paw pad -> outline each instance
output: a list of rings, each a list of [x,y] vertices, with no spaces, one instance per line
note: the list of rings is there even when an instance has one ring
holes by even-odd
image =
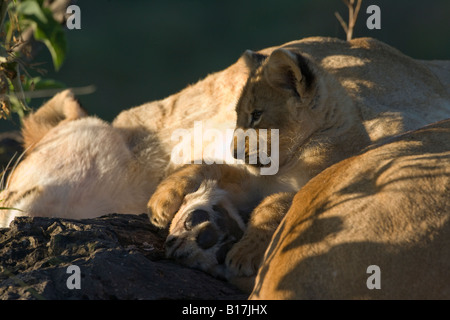
[[[209,225],[207,225],[199,232],[197,236],[196,241],[199,247],[203,249],[208,249],[215,245],[218,242],[219,238],[218,232],[215,229],[210,223]]]
[[[207,211],[203,210],[196,210],[192,212],[191,212],[187,218],[186,219],[184,225],[186,230],[190,231],[194,227],[200,224],[201,223],[209,220],[209,215]]]
[[[187,266],[203,270],[217,277],[225,277],[225,260],[228,252],[234,244],[242,237],[245,226],[237,211],[231,204],[227,197],[227,193],[219,188],[214,183],[213,188],[209,184],[205,187],[200,186],[199,190],[192,194],[186,196],[186,202],[180,209],[175,216],[172,222],[166,242],[166,253],[167,257],[171,258]]]

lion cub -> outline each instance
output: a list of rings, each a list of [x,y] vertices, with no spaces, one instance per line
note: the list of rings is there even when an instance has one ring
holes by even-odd
[[[370,141],[362,123],[358,120],[354,105],[339,83],[310,60],[293,51],[281,48],[273,52],[268,58],[249,51],[244,55],[252,72],[236,106],[237,122],[235,133],[235,140],[246,141],[244,157],[248,158],[253,151],[248,146],[248,139],[241,139],[238,132],[244,134],[249,129],[279,129],[279,150],[270,151],[278,157],[279,171],[275,176],[264,176],[259,174],[262,163],[241,167],[226,165],[206,165],[188,166],[170,176],[159,185],[149,202],[150,218],[154,224],[163,227],[168,224],[179,209],[185,195],[196,191],[204,179],[216,180],[225,185],[237,187],[242,191],[236,193],[241,199],[232,198],[232,202],[241,212],[247,225],[243,238],[227,253],[226,264],[231,273],[242,276],[250,276],[254,275],[261,261],[264,252],[276,227],[287,210],[295,191],[323,169],[344,158],[355,154],[368,145]],[[270,146],[272,136],[267,137]],[[238,146],[234,144],[236,156]]]

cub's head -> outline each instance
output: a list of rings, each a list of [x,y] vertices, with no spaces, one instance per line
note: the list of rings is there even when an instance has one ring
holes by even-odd
[[[321,124],[322,83],[319,69],[311,59],[293,50],[281,48],[272,52],[268,57],[248,50],[243,54],[251,73],[236,106],[237,118],[236,128],[232,147],[236,158],[244,161],[244,157],[242,153],[243,141],[245,141],[245,161],[249,164],[259,166],[268,166],[262,161],[267,154],[274,161],[277,155],[274,148],[278,148],[279,165],[282,166],[290,162],[299,148]],[[257,135],[257,141],[252,141]]]

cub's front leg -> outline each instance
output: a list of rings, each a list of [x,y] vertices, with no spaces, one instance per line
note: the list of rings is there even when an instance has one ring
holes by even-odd
[[[166,227],[180,207],[185,196],[187,194],[194,192],[199,186],[202,180],[201,170],[203,165],[186,165],[177,170],[166,178],[160,183],[147,204],[149,219],[156,226],[162,228]]]
[[[244,276],[246,277],[255,276],[263,258],[265,252],[269,244],[274,233],[284,216],[290,208],[295,192],[284,192],[271,195],[265,198],[252,212],[245,232],[241,240],[236,243],[227,254],[226,263],[228,271],[231,276]]]
[[[148,214],[151,222],[156,226],[164,229],[171,221],[180,208],[184,200],[186,195],[195,192],[204,180],[213,180],[218,182],[219,187],[233,190],[238,188],[233,186],[238,186],[250,178],[250,174],[246,171],[244,167],[212,164],[213,165],[200,164],[202,165],[186,165],[177,170],[161,182],[151,197],[148,203]]]

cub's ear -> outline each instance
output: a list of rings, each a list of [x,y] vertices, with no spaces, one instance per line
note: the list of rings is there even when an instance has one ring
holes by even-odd
[[[309,66],[308,65],[306,58],[300,55],[283,48],[281,48],[272,52],[265,66],[264,75],[271,86],[275,88],[289,91],[299,97],[302,97],[306,91],[310,89],[314,80],[314,75]]]
[[[246,50],[242,56],[246,65],[249,69],[251,71],[255,71],[262,63],[264,61],[267,59],[267,56],[256,52],[251,50]]]

